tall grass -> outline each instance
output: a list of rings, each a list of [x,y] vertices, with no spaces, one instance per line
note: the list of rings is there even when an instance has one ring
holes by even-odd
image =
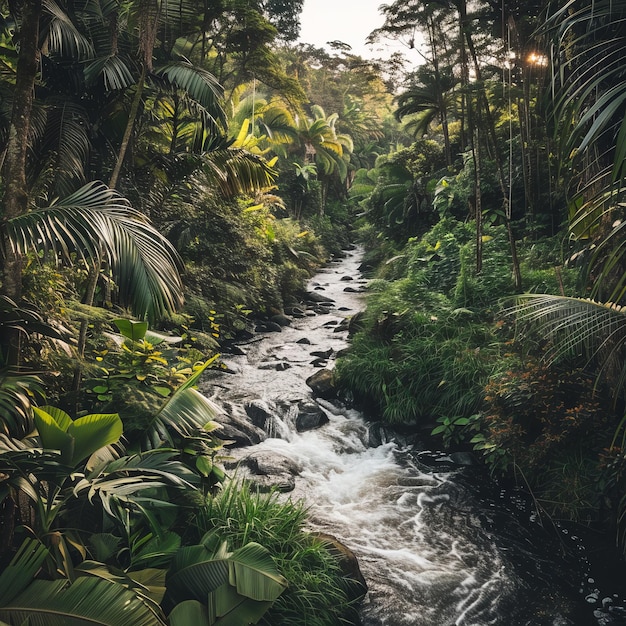
[[[338,626],[358,623],[354,599],[359,593],[360,585],[344,575],[337,559],[331,552],[327,543],[304,530],[307,514],[302,502],[280,501],[276,493],[264,494],[250,491],[246,485],[231,480],[219,495],[208,499],[198,512],[197,521],[199,534],[214,530],[228,540],[230,547],[237,548],[251,541],[258,542],[270,551],[282,574],[289,581],[289,585],[260,623],[266,626]]]

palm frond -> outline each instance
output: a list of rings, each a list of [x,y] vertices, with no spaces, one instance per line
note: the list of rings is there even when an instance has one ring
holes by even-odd
[[[223,96],[223,89],[215,77],[208,71],[191,63],[185,59],[168,64],[155,70],[155,75],[165,78],[172,84],[186,92],[199,104],[203,107],[209,117],[216,125],[226,123],[226,115],[218,100]]]
[[[51,581],[43,580],[35,580],[20,594],[0,608],[0,618],[15,624],[27,623],[31,626],[62,626],[91,624],[95,626],[152,626],[165,625],[165,621],[148,606],[138,595],[121,585],[97,577],[83,577],[70,584],[64,580]]]
[[[71,262],[74,254],[92,264],[103,252],[117,284],[121,304],[130,306],[138,317],[152,319],[175,310],[182,302],[182,284],[178,270],[181,264],[177,253],[171,244],[149,223],[144,215],[132,208],[126,199],[100,182],[92,182],[68,197],[45,208],[37,209],[9,221],[6,226],[13,250],[23,253],[32,250],[49,250],[60,260]]]
[[[75,59],[87,59],[92,57],[94,53],[93,48],[90,42],[76,27],[66,12],[53,0],[42,0],[42,6],[50,14],[50,21],[48,25],[48,47],[50,51],[59,55]]]
[[[86,66],[84,70],[85,80],[88,85],[92,85],[101,78],[107,91],[113,91],[125,89],[133,85],[137,82],[132,73],[128,65],[123,59],[116,55],[108,55],[94,60]]]
[[[626,310],[622,307],[609,303],[605,304],[585,299],[539,294],[526,294],[519,297],[514,310],[522,333],[532,333],[549,340],[545,357],[550,362],[555,362],[567,357],[584,358],[588,366],[592,366],[598,371],[598,377],[607,380],[615,389],[616,394],[621,395],[625,392],[624,383],[626,376],[626,361],[624,357],[626,349]]]
[[[275,169],[271,168],[263,157],[255,155],[243,149],[231,148],[213,150],[205,153],[202,159],[205,166],[204,173],[210,185],[217,188],[224,197],[232,197],[239,194],[249,194],[271,187],[276,175]]]

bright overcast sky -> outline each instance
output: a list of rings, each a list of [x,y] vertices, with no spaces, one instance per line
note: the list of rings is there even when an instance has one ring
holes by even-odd
[[[382,26],[384,22],[383,16],[378,12],[378,8],[386,0],[305,0],[300,18],[301,26],[300,41],[320,47],[325,47],[326,42],[338,40],[351,45],[353,53],[365,57],[388,56],[381,49],[381,43],[374,46],[366,46],[365,41],[371,31]]]

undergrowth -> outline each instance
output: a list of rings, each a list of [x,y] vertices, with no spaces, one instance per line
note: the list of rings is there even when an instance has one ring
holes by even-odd
[[[200,535],[212,530],[223,536],[235,549],[251,541],[258,542],[270,551],[282,574],[289,581],[289,585],[260,623],[269,626],[335,626],[354,624],[356,619],[353,598],[359,595],[360,584],[344,576],[337,559],[331,552],[327,543],[304,530],[307,514],[301,502],[280,501],[276,493],[265,494],[250,491],[246,485],[231,481],[222,492],[208,500],[198,513],[198,529]]]

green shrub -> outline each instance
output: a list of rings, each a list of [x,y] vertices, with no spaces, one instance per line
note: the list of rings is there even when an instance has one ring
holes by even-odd
[[[461,309],[452,310],[439,300],[437,308],[430,306],[429,312],[397,309],[391,306],[373,319],[369,316],[366,328],[355,336],[351,351],[336,364],[339,385],[352,391],[356,400],[390,423],[417,424],[432,424],[439,416],[466,417],[476,412],[480,405],[484,385],[493,370],[498,349],[493,347],[493,335],[490,327],[475,320],[471,311]],[[393,299],[384,299],[387,303],[394,304]]]
[[[513,358],[514,367],[491,378],[486,388],[483,410],[472,422],[470,427],[475,433],[471,441],[494,471],[521,473],[540,506],[552,516],[587,522],[596,517],[600,503],[600,480],[606,481],[611,472],[601,471],[601,460],[607,458],[606,451],[610,448],[611,426],[615,421],[611,408],[596,391],[591,377],[579,369],[549,367],[533,359],[522,360]]]
[[[280,502],[276,493],[269,494],[251,493],[247,486],[231,481],[221,493],[207,500],[205,505],[198,511],[198,528],[200,535],[208,531],[214,531],[226,539],[234,549],[251,541],[258,542],[270,551],[282,574],[290,584],[263,619],[262,624],[288,626],[336,626],[356,623],[356,614],[351,600],[358,584],[344,577],[336,558],[329,549],[328,545],[303,529],[307,514],[302,504],[289,501]]]

